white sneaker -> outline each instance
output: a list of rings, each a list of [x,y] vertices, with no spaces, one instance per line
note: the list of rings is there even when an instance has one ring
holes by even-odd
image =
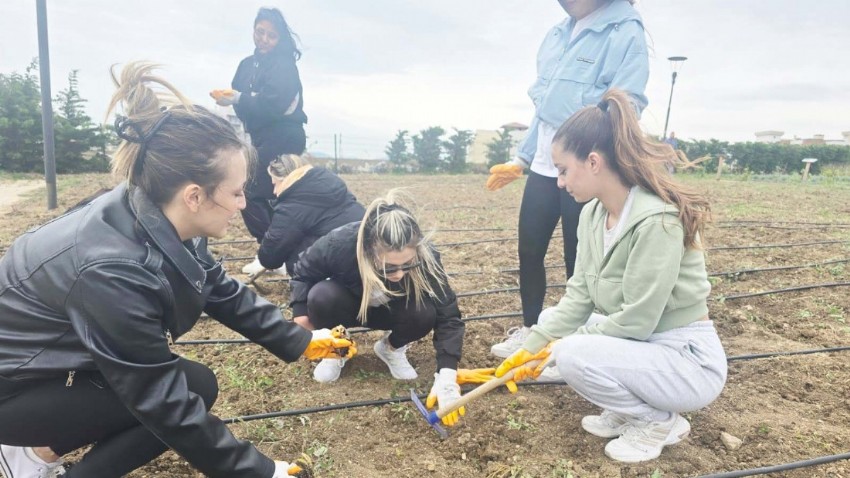
[[[685,438],[690,433],[690,426],[686,419],[676,413],[669,420],[662,422],[642,422],[631,420],[620,437],[609,442],[605,448],[605,454],[610,458],[617,461],[629,463],[636,463],[657,458],[661,453],[664,446],[676,444]]]
[[[287,276],[288,272],[284,263],[280,268],[271,270],[268,271],[268,273],[281,276]]]
[[[507,339],[500,343],[494,344],[491,348],[491,354],[501,358],[507,358],[512,354],[521,348],[523,343],[530,333],[530,327],[513,327],[507,330]]]
[[[245,274],[251,275],[255,274],[264,269],[258,258],[256,255],[254,261],[246,265],[242,269],[242,273]],[[285,276],[287,275],[287,272],[285,264],[277,269],[268,270],[267,273],[276,275]]]
[[[327,358],[321,360],[314,369],[313,376],[316,381],[322,383],[330,383],[336,381],[340,376],[347,359],[341,359]]]
[[[0,468],[3,472],[6,478],[55,478],[64,475],[65,471],[61,459],[52,463],[47,463],[37,456],[30,447],[17,447],[4,445],[0,445]]]
[[[375,343],[373,348],[376,355],[387,364],[393,377],[399,380],[415,380],[418,376],[416,370],[412,367],[406,357],[407,345],[397,349],[393,348],[388,341],[389,334],[386,334],[384,337]]]
[[[259,261],[258,257],[255,256],[254,261],[246,265],[242,269],[242,273],[250,275],[256,274],[264,268]]]
[[[607,438],[615,438],[621,436],[628,425],[628,420],[621,415],[604,409],[601,415],[592,415],[583,417],[581,421],[582,428],[589,433],[598,437]]]

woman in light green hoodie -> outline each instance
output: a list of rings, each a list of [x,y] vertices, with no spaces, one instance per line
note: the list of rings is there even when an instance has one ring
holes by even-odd
[[[658,458],[664,446],[680,442],[690,432],[690,425],[679,413],[702,409],[718,397],[725,383],[727,371],[726,356],[709,315],[706,301],[710,290],[700,238],[711,210],[705,197],[675,182],[663,166],[676,156],[670,147],[648,139],[641,130],[632,106],[624,92],[610,89],[599,104],[581,109],[560,127],[553,139],[553,161],[558,170],[558,185],[579,201],[590,201],[582,210],[578,230],[579,244],[576,272],[569,280],[566,293],[557,306],[544,310],[521,349],[506,359],[495,372],[498,377],[516,368],[515,380],[539,375],[544,366],[555,365],[562,378],[580,395],[603,409],[601,415],[583,417],[582,428],[598,437],[613,438],[605,447],[606,456],[621,462],[638,462]],[[525,364],[534,359],[543,359],[543,364],[533,369]]]

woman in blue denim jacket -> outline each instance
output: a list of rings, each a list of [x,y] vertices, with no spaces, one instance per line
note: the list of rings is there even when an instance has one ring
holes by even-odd
[[[552,163],[551,150],[552,139],[559,126],[582,107],[598,103],[607,89],[618,88],[628,93],[638,114],[648,104],[644,93],[649,73],[647,48],[642,18],[632,5],[635,0],[558,0],[569,16],[551,29],[544,39],[537,56],[537,79],[528,91],[536,110],[526,137],[519,145],[517,156],[511,162],[493,167],[486,187],[495,191],[520,176],[527,166],[530,170],[523,196],[519,218],[519,236],[520,290],[523,312],[523,326],[510,329],[506,340],[493,346],[490,352],[504,359],[518,349],[541,314],[546,288],[545,255],[555,227],[560,217],[563,232],[564,256],[567,277],[572,275],[576,260],[578,218],[583,205],[557,186],[557,170]]]

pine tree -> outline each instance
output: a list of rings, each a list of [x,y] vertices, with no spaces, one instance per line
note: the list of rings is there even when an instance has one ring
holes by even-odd
[[[0,170],[19,172],[31,172],[43,170],[43,155],[41,107],[39,81],[36,72],[39,64],[34,59],[22,74],[14,72],[8,75],[0,74]]]

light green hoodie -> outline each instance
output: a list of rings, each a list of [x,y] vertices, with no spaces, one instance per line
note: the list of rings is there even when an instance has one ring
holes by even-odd
[[[710,291],[703,252],[692,248],[686,250],[684,246],[684,230],[675,207],[665,203],[655,195],[637,187],[633,205],[620,234],[607,253],[603,255],[603,236],[607,211],[597,198],[583,207],[578,226],[579,248],[576,270],[568,282],[565,295],[544,322],[533,327],[522,348],[535,353],[552,341],[571,334],[602,334],[615,337],[644,340],[651,334],[687,325],[707,315],[708,311],[706,300]],[[593,326],[584,325],[594,309],[609,319]]]

